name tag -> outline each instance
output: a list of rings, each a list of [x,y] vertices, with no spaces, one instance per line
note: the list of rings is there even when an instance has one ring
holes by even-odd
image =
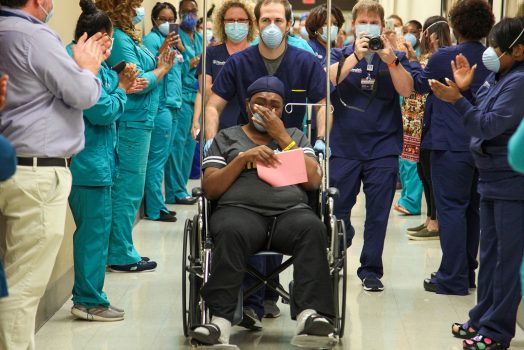
[[[369,77],[361,79],[361,89],[364,91],[373,91],[374,86],[375,82],[375,79]]]
[[[374,66],[372,64],[368,64],[367,67],[367,71],[369,72],[373,72]]]

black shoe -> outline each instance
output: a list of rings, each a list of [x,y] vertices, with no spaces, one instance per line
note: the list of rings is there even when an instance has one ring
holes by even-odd
[[[160,211],[160,215],[158,219],[154,220],[156,221],[167,222],[176,222],[177,220],[177,218],[175,216],[170,213],[165,213],[167,212]]]
[[[109,266],[109,270],[113,272],[132,272],[130,273],[139,272],[151,272],[155,270],[158,264],[154,261],[146,261],[142,260],[138,262],[133,264],[123,265],[111,265]]]
[[[176,216],[177,212],[176,214],[176,211],[173,211],[169,210],[169,214],[170,214],[174,216]]]
[[[243,316],[242,321],[237,325],[247,329],[254,330],[259,331],[257,330],[262,330],[263,327],[261,322],[257,315],[253,309],[249,307],[245,307],[243,310]]]
[[[374,276],[364,278],[362,283],[363,289],[367,291],[376,292],[382,291],[384,290],[384,286],[380,280],[380,279]]]
[[[148,257],[141,257],[141,260],[146,262],[150,261],[150,258]]]
[[[434,278],[427,278],[429,279],[425,279],[423,284],[424,286],[425,291],[431,292],[433,293],[437,293],[437,290],[438,284]]]
[[[175,200],[176,204],[187,205],[191,205],[196,203],[197,199],[198,198],[187,196],[189,197],[187,197],[180,199],[176,198]]]

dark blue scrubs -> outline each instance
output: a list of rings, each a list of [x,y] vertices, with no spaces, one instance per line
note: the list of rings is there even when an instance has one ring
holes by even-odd
[[[469,149],[470,138],[461,121],[459,111],[452,105],[437,99],[430,91],[428,79],[434,79],[444,82],[444,78],[453,79],[450,62],[461,52],[472,65],[477,64],[477,68],[471,91],[474,95],[490,73],[482,63],[482,55],[485,48],[480,42],[466,42],[455,46],[442,48],[432,55],[423,71],[418,63],[412,63],[416,92],[425,93],[430,92],[426,104],[424,123],[424,135],[421,148],[431,151],[430,162],[439,226],[441,247],[443,255],[435,282],[438,284],[437,294],[467,295],[470,287],[475,286],[475,269],[479,266],[476,260],[479,244],[479,196],[477,192],[478,173]]]
[[[382,62],[378,55],[374,54],[369,64],[364,58],[354,67],[348,77],[337,86],[344,103],[364,109],[370,103],[365,113],[345,108],[340,101],[338,93],[334,92],[331,99],[334,107],[334,119],[331,134],[330,184],[340,190],[340,196],[335,205],[335,214],[344,220],[348,229],[348,244],[352,241],[355,231],[351,225],[350,216],[362,183],[366,199],[366,218],[364,232],[364,244],[360,259],[361,265],[357,272],[359,278],[376,277],[381,278],[383,274],[382,255],[389,214],[395,190],[398,168],[398,158],[402,149],[402,122],[399,95],[395,89],[386,63]],[[349,46],[343,49],[333,49],[332,53],[331,64],[338,63],[344,54],[350,55],[355,47]],[[372,92],[362,89],[361,79],[367,79],[368,75],[375,80],[376,92],[374,98]],[[404,53],[396,52],[401,64],[410,73],[409,63]]]
[[[320,63],[324,65],[325,63],[327,51],[325,47],[316,39],[312,39],[308,41],[309,46],[312,48],[315,53],[316,56]]]
[[[308,102],[317,103],[326,97],[326,77],[325,72],[312,54],[292,46],[288,45],[280,66],[274,75],[282,81],[286,89],[285,98],[285,103],[304,103]],[[231,56],[214,81],[212,91],[227,101],[237,100],[243,120],[247,120],[247,114],[245,105],[247,88],[257,79],[268,74],[262,57],[259,51],[258,44],[241,51]],[[283,112],[282,120],[287,128],[295,127],[301,130],[306,109],[300,106],[294,106],[292,113]]]
[[[455,104],[466,130],[472,136],[470,148],[480,173],[478,188],[481,196],[480,214],[481,218],[480,267],[478,285],[478,303],[469,313],[471,327],[477,329],[479,333],[507,346],[515,335],[516,314],[521,298],[521,290],[518,276],[524,250],[524,175],[513,171],[508,162],[508,141],[516,131],[524,116],[524,102],[521,95],[524,90],[524,61],[514,65],[510,71],[503,76],[491,74],[476,94],[476,106],[464,98]]]
[[[308,102],[317,103],[326,97],[326,75],[320,64],[310,52],[288,45],[279,67],[274,75],[283,82],[286,90],[285,103],[304,103]],[[235,100],[240,109],[240,120],[246,123],[248,119],[245,104],[247,96],[247,88],[257,79],[268,74],[257,44],[232,55],[227,61],[216,78],[214,77],[212,91],[229,102]],[[263,288],[245,300],[243,304],[254,309],[258,316],[262,317],[264,311],[262,303],[263,300],[278,300],[278,296],[267,289]],[[262,273],[268,273],[282,262],[281,255],[265,258],[251,257],[248,264]],[[282,120],[287,128],[294,127],[302,130],[306,107],[294,106],[292,113],[283,112]],[[245,290],[256,282],[247,276],[243,286]],[[225,115],[223,111],[221,118]]]
[[[206,64],[206,74],[212,77],[213,84],[214,83],[218,75],[226,63],[230,56],[229,52],[227,50],[226,44],[219,44],[221,45],[207,47]],[[221,115],[219,126],[219,130],[233,126],[247,124],[248,120],[239,118],[240,114],[240,108],[237,99],[234,98],[228,102]],[[202,73],[202,67],[200,63],[197,69],[197,76]]]

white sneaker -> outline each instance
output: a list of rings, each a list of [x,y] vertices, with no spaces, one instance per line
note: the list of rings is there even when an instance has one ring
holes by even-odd
[[[80,319],[91,321],[111,322],[115,321],[119,321],[124,319],[124,313],[115,310],[114,308],[102,306],[97,306],[89,309],[82,305],[77,304],[72,307],[71,312],[74,316]]]

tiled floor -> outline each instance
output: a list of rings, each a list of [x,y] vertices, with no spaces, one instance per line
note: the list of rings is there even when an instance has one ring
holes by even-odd
[[[336,349],[369,350],[416,350],[461,350],[461,342],[450,335],[450,323],[466,320],[468,310],[474,305],[475,293],[464,297],[435,295],[423,291],[422,280],[438,267],[440,256],[439,241],[413,242],[406,240],[405,228],[419,224],[422,217],[402,217],[392,211],[384,254],[385,275],[383,279],[386,288],[384,292],[371,294],[363,291],[355,274],[362,245],[362,234],[357,234],[354,245],[350,248],[346,335]],[[182,349],[189,348],[182,333],[180,288],[181,284],[181,263],[182,231],[185,218],[193,215],[195,208],[186,206],[172,206],[178,213],[178,223],[158,223],[145,220],[139,223],[135,230],[134,239],[139,252],[158,261],[160,265],[155,273],[129,274],[107,273],[106,291],[112,303],[126,309],[126,320],[114,323],[99,323],[74,320],[69,312],[71,305],[69,301],[38,333],[36,339],[37,350],[93,349],[97,350],[172,349]],[[295,323],[290,320],[288,307],[282,304],[283,316],[277,319],[263,321],[264,332],[249,332],[236,327],[230,340],[242,349],[293,349],[289,342],[294,333]],[[353,222],[358,232],[362,232],[364,216],[364,198],[359,198],[358,208],[354,211]],[[524,349],[524,332],[519,329],[510,349]],[[288,273],[283,279],[289,279]]]

